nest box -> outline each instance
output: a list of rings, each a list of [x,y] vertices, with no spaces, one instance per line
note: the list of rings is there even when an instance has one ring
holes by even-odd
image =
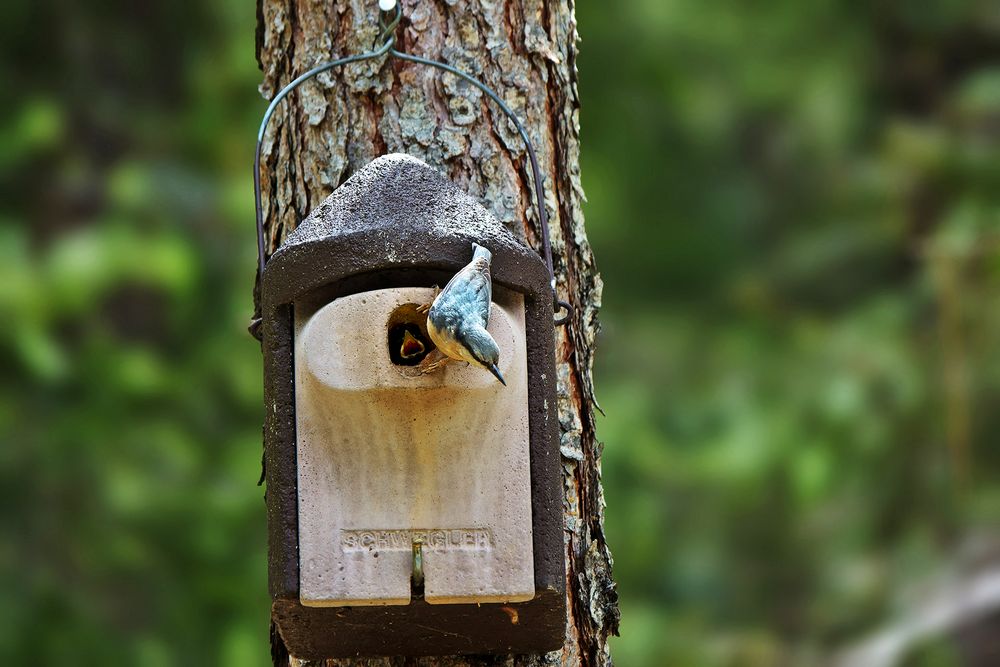
[[[402,154],[377,158],[342,185],[300,224],[268,261],[262,279],[262,325],[265,375],[265,444],[272,617],[290,654],[308,659],[371,655],[429,655],[538,652],[558,649],[563,643],[565,620],[563,517],[556,406],[552,292],[545,263],[476,201],[424,163]],[[492,251],[493,301],[488,329],[500,347],[505,388],[483,369],[455,362],[427,375],[412,365],[420,359],[400,357],[400,340],[408,333],[430,348],[422,306],[471,258],[473,241]]]

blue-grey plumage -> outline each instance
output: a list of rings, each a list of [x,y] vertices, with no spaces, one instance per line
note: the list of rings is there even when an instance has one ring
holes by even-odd
[[[490,270],[491,254],[488,249],[473,243],[474,254],[472,261],[455,275],[434,300],[428,312],[427,328],[430,338],[441,352],[449,358],[477,364],[489,370],[502,384],[506,384],[497,366],[499,359],[499,347],[486,329],[489,320],[492,292]]]

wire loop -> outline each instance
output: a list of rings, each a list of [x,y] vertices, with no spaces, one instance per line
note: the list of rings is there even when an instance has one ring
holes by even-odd
[[[395,30],[399,23],[402,17],[401,6],[397,4],[392,18],[388,24],[385,23],[385,18],[386,12],[382,11],[379,12],[379,26],[382,31],[375,44],[383,43],[387,40],[395,41]]]
[[[264,137],[270,120],[278,104],[291,92],[306,80],[336,67],[386,56],[433,67],[455,75],[476,87],[494,102],[514,124],[525,145],[529,160],[534,189],[534,205],[541,233],[544,259],[549,276],[553,297],[554,313],[566,310],[566,315],[553,321],[556,326],[565,325],[571,317],[572,305],[556,298],[556,285],[543,184],[536,154],[527,132],[517,116],[496,92],[474,77],[448,64],[409,54],[395,49],[395,31],[402,18],[402,7],[397,4],[390,20],[386,21],[387,12],[379,11],[379,22],[380,33],[375,43],[382,45],[372,51],[345,57],[321,64],[300,75],[280,90],[271,101],[264,115],[258,132],[254,163],[254,179],[258,256],[258,279],[262,279],[266,259],[260,167]]]

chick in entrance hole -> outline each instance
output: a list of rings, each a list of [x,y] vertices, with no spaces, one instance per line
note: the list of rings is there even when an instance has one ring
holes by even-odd
[[[415,366],[426,357],[432,346],[418,325],[411,322],[404,322],[393,325],[389,332],[389,348],[391,361],[396,365]]]

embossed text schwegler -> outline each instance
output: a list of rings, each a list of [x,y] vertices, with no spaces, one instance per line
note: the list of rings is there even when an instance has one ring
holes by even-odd
[[[484,528],[465,528],[461,529],[399,529],[377,530],[340,530],[340,546],[344,552],[410,550],[415,541],[419,541],[431,550],[442,550],[485,551],[493,548],[493,539],[489,530]]]

